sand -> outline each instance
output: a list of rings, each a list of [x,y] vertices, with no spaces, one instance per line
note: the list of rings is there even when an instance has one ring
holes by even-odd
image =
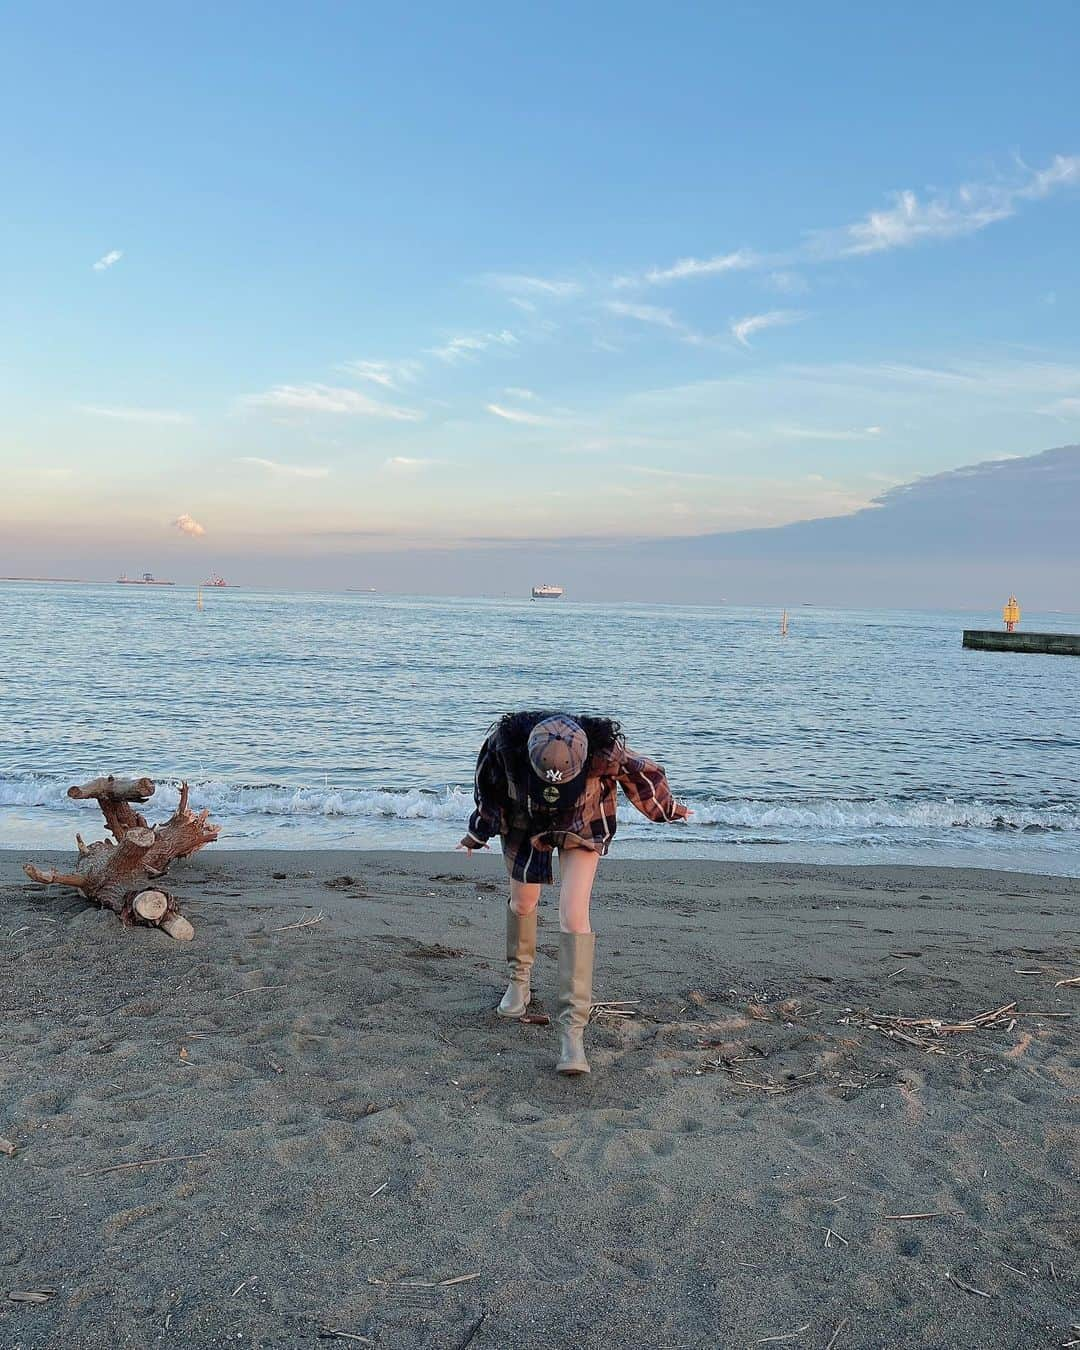
[[[171,874],[198,934],[185,946],[151,930],[125,930],[69,893],[30,886],[14,853],[0,854],[0,1132],[18,1151],[0,1158],[0,1345],[5,1347],[308,1346],[334,1331],[337,1345],[437,1348],[827,1346],[1043,1347],[1077,1342],[1080,988],[1054,984],[1080,972],[1075,881],[1003,873],[606,860],[594,904],[598,999],[638,1000],[635,1018],[602,1017],[587,1032],[593,1075],[568,1081],[553,1074],[554,1028],[501,1023],[503,883],[498,858],[415,853],[231,852],[212,848]],[[860,1023],[859,1010],[960,1019],[1015,1002],[1018,1016],[991,1028],[939,1038],[937,1055]],[[545,900],[535,984],[540,1005],[553,1012],[558,918]],[[44,1303],[11,1302],[8,1291],[55,1291]]]

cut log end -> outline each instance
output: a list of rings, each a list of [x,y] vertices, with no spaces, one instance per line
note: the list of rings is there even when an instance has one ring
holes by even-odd
[[[168,908],[168,898],[163,891],[156,890],[147,890],[136,896],[132,906],[134,913],[148,923],[157,924],[166,915]]]
[[[183,916],[177,913],[173,913],[168,915],[160,921],[159,927],[173,938],[179,941],[189,941],[193,939],[195,930],[189,921]]]

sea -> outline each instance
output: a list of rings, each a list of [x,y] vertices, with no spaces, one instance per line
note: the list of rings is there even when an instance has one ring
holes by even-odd
[[[458,842],[470,809],[475,754],[489,726],[504,711],[527,707],[605,713],[621,720],[630,746],[664,763],[674,790],[695,812],[686,825],[654,826],[623,801],[615,853],[628,857],[796,861],[826,864],[927,864],[1080,875],[1080,659],[968,651],[961,647],[962,628],[997,626],[999,614],[792,608],[785,637],[779,607],[668,605],[208,589],[200,607],[195,589],[7,582],[0,587],[0,848],[71,848],[75,832],[101,835],[98,808],[66,798],[67,786],[102,773],[149,775],[159,784],[149,815],[169,811],[185,778],[195,807],[209,807],[227,848],[451,849]],[[1025,613],[1025,628],[1080,632],[1080,615]]]

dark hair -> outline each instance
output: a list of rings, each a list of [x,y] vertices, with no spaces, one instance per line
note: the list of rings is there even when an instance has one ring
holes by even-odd
[[[529,735],[538,723],[560,713],[550,710],[528,710],[505,714],[493,727],[489,734],[508,772],[530,798],[536,781],[528,761],[527,746]],[[589,759],[585,772],[563,792],[562,807],[573,803],[584,789],[588,768],[597,756],[625,743],[620,723],[608,717],[585,714],[560,714],[573,717],[586,733],[589,747]]]

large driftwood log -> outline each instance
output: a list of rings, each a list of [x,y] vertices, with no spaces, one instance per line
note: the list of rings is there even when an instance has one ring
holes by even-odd
[[[174,859],[188,856],[216,840],[221,827],[208,824],[209,811],[194,813],[188,807],[188,784],[182,784],[178,805],[171,818],[154,827],[131,804],[147,802],[156,789],[150,778],[120,779],[109,775],[68,789],[71,799],[96,799],[115,842],[103,840],[87,845],[77,833],[78,858],[73,872],[61,872],[27,863],[23,869],[31,879],[42,884],[59,884],[78,888],[88,900],[116,913],[123,924],[143,924],[159,927],[178,940],[190,940],[195,933],[191,923],[180,914],[177,899],[154,884]]]

